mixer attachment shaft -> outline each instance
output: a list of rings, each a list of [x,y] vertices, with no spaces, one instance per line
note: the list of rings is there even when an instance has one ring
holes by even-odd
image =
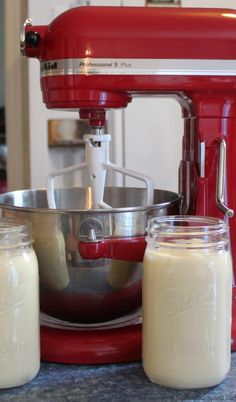
[[[139,173],[114,164],[109,161],[109,143],[111,140],[111,135],[107,134],[103,134],[103,128],[95,128],[92,134],[84,134],[83,138],[85,143],[85,161],[79,164],[59,170],[48,175],[47,180],[47,196],[49,208],[56,209],[56,205],[54,191],[54,179],[59,176],[85,169],[87,170],[89,179],[88,196],[88,209],[105,208],[113,208],[104,201],[104,193],[107,170],[119,172],[124,175],[132,177],[145,183],[146,187],[146,198],[145,205],[153,205],[153,193],[154,191],[152,179],[148,176]]]

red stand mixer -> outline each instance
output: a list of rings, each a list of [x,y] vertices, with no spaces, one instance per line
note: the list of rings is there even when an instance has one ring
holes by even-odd
[[[229,219],[232,251],[235,273],[236,267],[236,196],[234,185],[236,135],[236,12],[224,9],[204,9],[129,7],[78,7],[67,11],[59,16],[49,26],[34,26],[30,20],[26,21],[21,45],[22,51],[27,57],[39,58],[40,63],[43,100],[48,108],[57,109],[79,110],[80,117],[88,119],[94,136],[90,142],[100,141],[105,120],[106,109],[126,107],[133,97],[145,95],[153,96],[162,95],[171,95],[181,103],[184,122],[183,148],[179,171],[179,192],[182,198],[181,214],[212,216]],[[126,246],[116,241],[93,241],[93,232],[89,241],[79,242],[80,254],[87,258],[100,258],[104,257],[141,260],[145,249],[145,238],[135,238]],[[236,348],[235,288],[233,288],[233,312],[232,349]],[[54,207],[53,175],[48,178],[48,192],[52,208]],[[141,177],[151,195],[152,186],[145,177]],[[98,207],[103,208],[103,184],[102,191],[98,198]],[[99,166],[109,168],[102,159]],[[141,337],[136,332],[136,340],[139,345]],[[83,169],[84,165],[75,168]]]

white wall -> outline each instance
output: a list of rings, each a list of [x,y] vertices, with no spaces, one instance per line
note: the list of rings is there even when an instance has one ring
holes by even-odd
[[[205,8],[209,7],[212,8],[230,8],[235,9],[236,7],[236,1],[234,0],[181,0],[181,3],[182,7],[201,7]]]
[[[125,159],[124,163],[126,167],[140,172],[151,177],[156,188],[178,192],[178,171],[182,148],[183,123],[180,106],[175,99],[165,98],[134,98],[131,103],[124,112],[124,139]],[[137,186],[138,182],[126,177],[125,184],[128,186]]]

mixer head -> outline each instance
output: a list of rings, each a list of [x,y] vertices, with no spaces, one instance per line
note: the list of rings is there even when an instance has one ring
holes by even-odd
[[[76,110],[80,109],[88,114],[94,111],[98,114],[106,109],[126,107],[136,94],[183,93],[190,95],[195,91],[205,91],[221,89],[232,89],[232,80],[223,78],[235,76],[235,11],[224,9],[208,9],[129,7],[89,7],[73,8],[61,14],[47,26],[33,26],[31,19],[26,21],[21,40],[21,51],[28,57],[38,58],[40,62],[41,85],[44,102],[48,108]]]

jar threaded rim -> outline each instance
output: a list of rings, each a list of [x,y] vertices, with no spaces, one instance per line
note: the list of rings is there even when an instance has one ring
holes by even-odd
[[[176,215],[172,216],[162,216],[149,219],[147,230],[147,241],[157,244],[165,244],[167,246],[189,248],[216,247],[216,245],[223,246],[229,243],[229,229],[227,221],[212,217],[207,217],[187,215]]]
[[[0,250],[28,246],[33,243],[32,232],[32,227],[31,223],[27,221],[22,219],[16,218],[0,217]]]

